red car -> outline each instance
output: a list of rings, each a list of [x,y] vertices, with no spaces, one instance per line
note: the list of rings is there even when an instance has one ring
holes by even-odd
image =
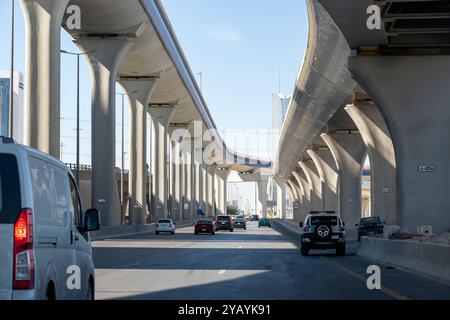
[[[209,234],[214,235],[216,230],[214,223],[210,220],[200,220],[196,223],[195,228],[195,235],[197,235],[201,233],[205,233]]]

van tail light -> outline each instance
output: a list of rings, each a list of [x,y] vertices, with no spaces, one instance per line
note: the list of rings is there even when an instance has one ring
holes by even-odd
[[[18,218],[14,226],[14,259],[13,273],[14,271],[13,286],[13,290],[27,290],[34,289],[35,281],[35,264],[33,250],[33,226],[32,213],[30,209],[23,209],[20,213]]]

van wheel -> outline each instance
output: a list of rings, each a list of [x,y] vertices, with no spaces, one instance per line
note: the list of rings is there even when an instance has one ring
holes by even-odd
[[[95,289],[94,282],[92,278],[93,277],[90,277],[89,284],[88,288],[87,297],[86,297],[88,301],[94,301],[95,299]]]
[[[50,282],[47,288],[46,292],[46,296],[47,300],[51,301],[55,301],[56,300],[56,296],[55,287],[53,282]]]

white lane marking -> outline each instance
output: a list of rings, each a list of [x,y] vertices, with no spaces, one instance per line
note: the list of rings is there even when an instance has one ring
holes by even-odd
[[[240,246],[239,245],[238,249],[242,249],[244,247]]]
[[[217,273],[220,275],[227,273],[226,272],[226,270],[222,270]]]

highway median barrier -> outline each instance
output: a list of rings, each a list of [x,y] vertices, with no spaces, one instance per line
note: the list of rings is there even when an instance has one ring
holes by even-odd
[[[422,242],[403,240],[390,240],[378,238],[366,237],[362,237],[360,249],[357,254],[362,257],[372,260],[376,262],[396,267],[425,277],[445,284],[450,285],[450,246],[446,245]]]

